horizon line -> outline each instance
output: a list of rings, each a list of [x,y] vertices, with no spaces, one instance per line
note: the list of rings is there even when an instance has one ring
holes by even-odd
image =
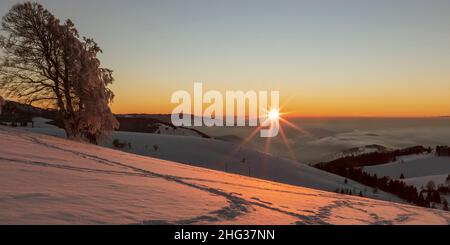
[[[413,119],[436,118],[450,118],[450,115],[425,115],[403,116],[390,116],[386,115],[386,116],[380,115],[382,116],[360,115],[356,115],[358,116],[352,115],[287,115],[282,118],[293,118],[316,119],[362,119],[366,118],[368,119],[372,118],[377,119]],[[149,115],[168,116],[173,115],[170,113],[144,113],[140,112],[124,113],[112,113],[115,115]],[[187,115],[200,117],[200,115],[187,114]],[[233,117],[239,117],[241,116],[235,115]],[[244,116],[247,117],[249,116]]]

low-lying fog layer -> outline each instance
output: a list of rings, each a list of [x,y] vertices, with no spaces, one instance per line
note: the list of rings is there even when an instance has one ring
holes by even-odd
[[[296,159],[306,163],[315,163],[328,159],[338,152],[351,148],[374,144],[392,148],[406,147],[416,145],[421,145],[433,147],[437,145],[450,145],[450,117],[436,118],[400,119],[389,118],[385,119],[350,118],[346,119],[303,119],[299,118],[291,119],[288,120],[305,131],[301,132],[286,125],[282,125],[289,144]],[[200,130],[210,135],[217,136],[221,136],[226,139],[237,142],[247,137],[254,128],[244,127],[201,127]],[[288,157],[292,157],[292,153],[286,147],[281,135],[271,139],[270,150],[272,154]],[[257,134],[251,142],[252,146],[262,150],[264,149],[266,139],[259,138]]]

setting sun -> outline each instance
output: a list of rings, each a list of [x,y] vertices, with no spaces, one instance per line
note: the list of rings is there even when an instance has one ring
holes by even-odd
[[[268,118],[272,121],[278,120],[280,116],[279,111],[276,109],[271,109],[268,113]]]

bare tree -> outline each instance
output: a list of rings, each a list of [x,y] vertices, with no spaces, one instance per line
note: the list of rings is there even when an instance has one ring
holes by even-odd
[[[62,125],[68,137],[73,138],[84,138],[94,142],[119,126],[108,105],[113,101],[114,93],[106,87],[112,83],[113,79],[111,70],[100,67],[100,61],[96,55],[102,51],[95,41],[87,38],[80,38],[78,32],[73,23],[69,19],[62,23],[40,4],[27,2],[15,5],[3,18],[0,39],[0,46],[3,52],[3,56],[0,61],[0,90],[10,97],[32,104],[38,104],[57,108]]]

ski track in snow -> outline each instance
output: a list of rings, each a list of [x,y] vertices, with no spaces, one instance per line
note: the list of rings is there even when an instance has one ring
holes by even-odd
[[[417,213],[404,207],[404,205],[395,203],[389,203],[390,208],[391,206],[403,211],[391,220],[382,218],[375,213],[370,212],[365,209],[370,204],[351,199],[349,202],[350,197],[344,196],[325,205],[318,208],[318,211],[304,210],[300,213],[294,212],[286,206],[278,207],[270,201],[263,200],[259,197],[255,197],[245,198],[240,192],[227,192],[220,189],[209,186],[207,184],[216,183],[245,188],[250,188],[297,195],[318,196],[327,196],[326,192],[318,194],[302,193],[293,191],[274,189],[243,184],[231,183],[225,181],[186,177],[164,174],[151,171],[94,155],[52,144],[31,135],[19,133],[19,136],[24,140],[62,152],[72,154],[83,159],[94,161],[99,164],[118,168],[122,171],[69,166],[69,165],[27,160],[0,156],[0,160],[16,164],[24,164],[37,166],[41,167],[62,169],[68,171],[74,171],[100,174],[117,175],[136,176],[146,178],[158,178],[179,184],[225,198],[228,203],[228,205],[211,212],[194,217],[170,222],[165,220],[143,220],[140,224],[148,225],[159,224],[186,224],[213,223],[225,220],[233,220],[248,214],[258,207],[282,214],[290,216],[297,220],[292,224],[329,224],[328,220],[333,213],[333,210],[344,207],[359,212],[367,214],[372,218],[371,224],[387,224],[402,223],[414,218]],[[450,224],[450,218],[434,210],[429,210],[434,214],[444,219]],[[0,127],[0,131],[10,132]],[[367,220],[361,220],[361,222],[367,222]]]

